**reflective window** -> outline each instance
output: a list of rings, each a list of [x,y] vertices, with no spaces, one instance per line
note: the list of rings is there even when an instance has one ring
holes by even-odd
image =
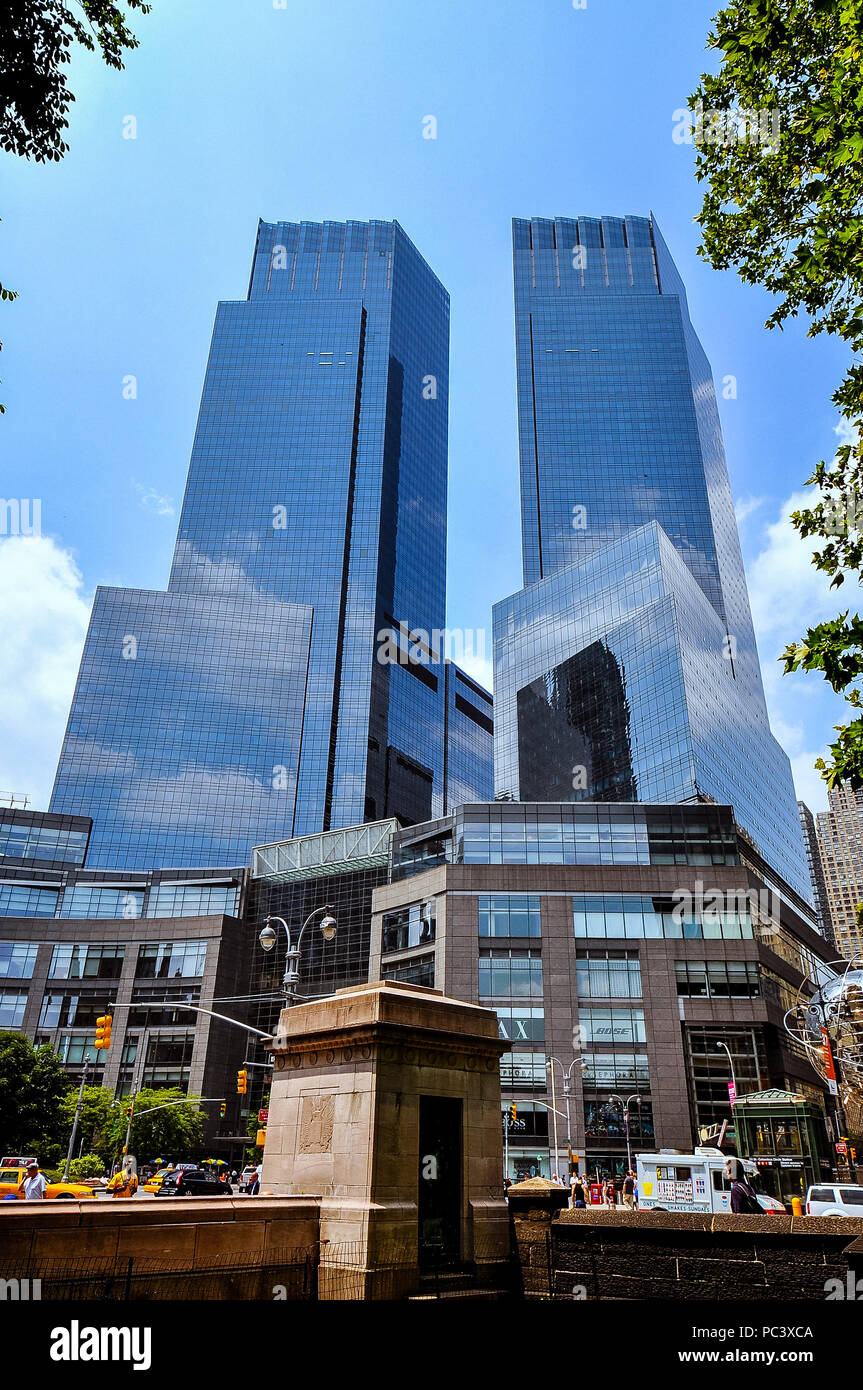
[[[18,1029],[22,1024],[28,995],[26,991],[4,990],[0,992],[0,1028]]]
[[[237,915],[240,888],[235,885],[210,885],[158,884],[151,888],[147,906],[147,917],[175,917],[223,914],[224,915]]]
[[[145,890],[79,883],[66,889],[59,914],[64,917],[87,918],[120,918],[133,919],[141,916]]]
[[[668,899],[629,894],[617,896],[593,894],[573,896],[573,915],[574,933],[577,938],[592,937],[596,938],[751,939],[754,935],[750,911],[734,908],[727,912],[706,912],[701,915],[683,913]]]
[[[59,889],[33,887],[8,883],[0,883],[0,916],[52,917],[56,915],[59,898]]]
[[[431,988],[435,987],[435,961],[433,952],[428,954],[401,961],[391,961],[382,964],[381,971],[382,978]]]
[[[758,998],[761,993],[759,967],[756,962],[729,960],[688,960],[674,962],[678,995],[682,997],[739,998]]]
[[[500,895],[481,895],[478,899],[479,936],[502,937],[518,936],[523,937],[541,937],[540,895],[520,894],[504,894]]]
[[[646,1043],[645,1018],[643,1009],[589,1007],[579,1009],[579,1024],[585,1031],[585,1040],[589,1043],[615,1044],[620,1043]]]
[[[499,1023],[499,1033],[501,1038],[516,1043],[520,1042],[541,1043],[545,1041],[544,1011],[543,1007],[530,1007],[521,1005],[509,1006],[497,1005],[496,1010]]]
[[[387,953],[406,949],[435,941],[436,930],[436,903],[433,898],[383,915],[382,922],[382,952]]]
[[[479,998],[543,997],[542,959],[538,951],[500,950],[482,952],[479,961]]]
[[[584,1082],[585,1088],[614,1090],[624,1086],[632,1090],[649,1090],[648,1057],[644,1055],[620,1052],[603,1054],[597,1053],[585,1053]]]
[[[640,961],[637,952],[604,950],[577,951],[576,973],[577,991],[580,998],[641,998],[642,990]]]
[[[50,978],[120,978],[125,948],[120,944],[79,944],[61,943],[54,946],[51,967],[49,972]]]
[[[35,966],[38,950],[38,944],[31,942],[20,942],[0,941],[0,978],[31,978]]]
[[[195,977],[203,974],[207,945],[205,940],[155,943],[145,943],[139,947],[136,978],[154,978]]]
[[[546,1089],[546,1058],[544,1053],[525,1051],[512,1051],[501,1056],[500,1063],[501,1084],[510,1087],[529,1087]]]

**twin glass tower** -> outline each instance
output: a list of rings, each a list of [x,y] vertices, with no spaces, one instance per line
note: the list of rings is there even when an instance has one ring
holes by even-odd
[[[447,293],[397,223],[260,224],[247,301],[219,304],[168,592],[98,589],[50,808],[94,817],[90,867],[204,866],[246,862],[251,845],[392,816],[408,825],[440,815],[458,800],[491,799],[488,698],[450,663],[428,657],[430,634],[445,630],[445,582],[449,305]],[[805,858],[788,760],[770,733],[710,369],[689,321],[685,291],[652,218],[515,220],[514,247],[524,589],[494,608],[496,793],[524,801],[684,801],[728,802],[767,863],[808,898]],[[380,633],[392,633],[404,655],[382,662]]]

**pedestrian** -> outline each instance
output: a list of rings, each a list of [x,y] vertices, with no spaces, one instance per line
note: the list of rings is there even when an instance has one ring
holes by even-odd
[[[635,1204],[635,1174],[630,1170],[627,1173],[624,1179],[622,1191],[622,1199],[624,1206],[630,1210],[634,1210]]]
[[[605,1183],[604,1190],[604,1203],[606,1206],[613,1207],[616,1205],[616,1191],[614,1182],[612,1178],[608,1177]]]
[[[121,1167],[108,1183],[106,1189],[114,1198],[133,1197],[138,1189],[138,1180],[134,1170]]]
[[[585,1189],[583,1183],[578,1175],[574,1175],[571,1187],[573,1209],[585,1209],[587,1204]]]
[[[40,1172],[38,1163],[30,1162],[18,1188],[19,1194],[26,1200],[38,1200],[45,1199],[46,1195],[47,1183],[44,1175]]]
[[[249,1184],[247,1191],[250,1196],[258,1195],[260,1187],[260,1172],[256,1169]]]
[[[725,1170],[726,1176],[732,1183],[730,1198],[732,1214],[742,1214],[763,1215],[762,1209],[758,1201],[756,1192],[750,1181],[743,1164],[738,1158],[730,1157],[726,1159]]]

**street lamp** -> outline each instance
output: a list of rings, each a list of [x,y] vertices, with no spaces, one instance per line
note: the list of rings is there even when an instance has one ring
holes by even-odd
[[[629,1120],[629,1106],[632,1101],[635,1100],[640,1112],[640,1095],[634,1093],[628,1097],[625,1103],[622,1098],[616,1094],[612,1094],[608,1099],[618,1102],[621,1106],[623,1112],[627,1150],[627,1171],[632,1172],[632,1161],[630,1135]]]
[[[716,1045],[717,1050],[724,1050],[728,1057],[735,1100],[737,1096],[737,1090],[736,1077],[734,1069],[733,1059],[730,1050],[724,1041],[718,1041]],[[734,1101],[731,1101],[732,1113],[733,1116],[733,1107]]]
[[[558,1168],[557,1137],[557,1124],[556,1097],[554,1083],[554,1063],[560,1066],[563,1077],[564,1096],[566,1109],[567,1143],[570,1157],[572,1153],[571,1119],[570,1110],[570,1099],[572,1092],[572,1072],[577,1063],[581,1065],[583,1074],[586,1069],[586,1060],[579,1057],[574,1058],[567,1070],[557,1057],[549,1055],[545,1066],[551,1077],[552,1093],[552,1106],[555,1154],[554,1155],[554,1168]]]
[[[312,911],[303,924],[296,939],[296,945],[292,944],[291,931],[286,921],[281,917],[270,915],[265,919],[265,925],[259,935],[259,942],[264,952],[269,952],[275,947],[278,937],[270,922],[280,923],[284,929],[287,942],[287,950],[283,984],[286,994],[286,1007],[290,1007],[295,1000],[297,987],[299,983],[300,952],[303,933],[313,918],[320,913],[324,914],[318,926],[325,942],[332,941],[337,933],[337,923],[330,913],[330,906],[326,905]]]

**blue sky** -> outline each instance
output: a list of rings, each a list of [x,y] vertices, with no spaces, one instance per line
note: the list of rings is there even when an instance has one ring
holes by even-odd
[[[42,539],[0,542],[0,591],[7,661],[0,682],[0,790],[28,794],[36,807],[47,802],[94,587],[99,583],[156,588],[166,585],[216,301],[245,297],[257,220],[398,218],[450,291],[452,312],[448,625],[488,628],[492,603],[521,584],[510,235],[511,216],[655,213],[687,285],[691,312],[717,378],[736,377],[738,398],[719,400],[774,728],[793,759],[798,790],[816,809],[826,802],[811,764],[846,709],[815,676],[779,679],[775,654],[809,622],[838,609],[783,516],[815,462],[837,446],[831,397],[845,361],[838,345],[806,338],[803,324],[767,334],[768,297],[697,258],[699,193],[691,149],[672,140],[672,117],[712,61],[704,42],[718,0],[586,0],[450,0],[211,0],[154,0],[151,16],[132,20],[142,44],[118,75],[85,55],[73,64],[70,151],[62,163],[40,167],[2,155],[0,280],[21,292],[16,304],[1,307],[0,493],[42,500]],[[123,379],[137,377],[137,400],[123,399]],[[437,140],[422,138],[427,115],[437,119]],[[133,116],[137,138],[123,138]]]

